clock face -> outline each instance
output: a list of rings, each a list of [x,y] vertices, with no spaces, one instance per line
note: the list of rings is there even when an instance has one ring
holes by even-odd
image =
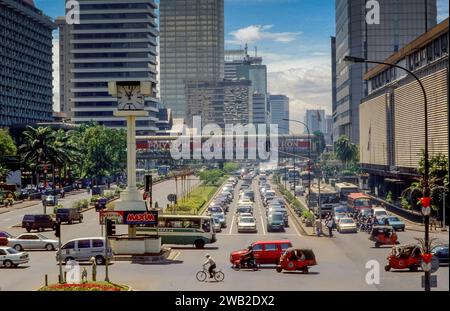
[[[144,110],[144,96],[141,94],[139,85],[117,85],[118,110]]]

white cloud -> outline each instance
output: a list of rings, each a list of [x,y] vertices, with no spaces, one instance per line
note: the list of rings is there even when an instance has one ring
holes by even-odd
[[[268,88],[270,93],[275,94],[284,94],[290,98],[290,118],[303,121],[306,109],[325,109],[327,114],[331,114],[331,65],[330,58],[326,56],[315,56],[299,59],[294,55],[265,53],[260,53],[268,67]],[[294,133],[303,133],[304,129],[301,125],[292,123],[291,128]]]
[[[296,40],[298,36],[302,35],[302,32],[271,32],[267,30],[272,29],[274,25],[250,25],[250,26],[243,28],[237,30],[230,33],[233,39],[226,42],[229,44],[238,44],[253,43],[266,40],[278,42],[283,43],[288,43]]]
[[[449,17],[449,4],[448,0],[438,0],[437,6],[438,10],[438,18],[437,16],[438,22],[440,22]]]

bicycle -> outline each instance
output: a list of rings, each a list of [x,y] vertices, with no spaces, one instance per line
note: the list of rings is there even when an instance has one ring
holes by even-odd
[[[196,277],[199,282],[205,282],[209,274],[209,271],[205,268],[207,267],[203,266],[203,270],[198,272],[197,271]],[[224,279],[224,273],[220,270],[214,270],[213,273],[214,280],[218,282],[222,282]]]

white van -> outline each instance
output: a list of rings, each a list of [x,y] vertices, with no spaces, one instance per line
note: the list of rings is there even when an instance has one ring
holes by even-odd
[[[385,209],[380,207],[372,207],[372,215],[375,216],[376,219],[378,219],[385,216],[389,216],[389,215]]]
[[[105,264],[105,237],[87,237],[85,238],[80,238],[71,240],[64,244],[61,248],[61,257],[62,261],[67,263],[68,261],[73,260],[81,262],[86,261],[90,261],[91,258],[95,258],[96,265],[101,265]],[[113,257],[112,250],[109,246],[108,255],[108,260],[111,260]],[[58,251],[56,258],[57,261],[59,261],[59,253]]]

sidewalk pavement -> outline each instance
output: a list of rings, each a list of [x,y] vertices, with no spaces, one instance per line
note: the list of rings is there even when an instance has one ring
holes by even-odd
[[[42,204],[41,200],[37,199],[35,200],[24,200],[16,201],[14,202],[12,207],[5,208],[4,206],[0,206],[0,214],[3,214],[12,211],[20,209],[27,208],[32,206]],[[66,193],[65,196],[66,197],[79,194],[87,191],[83,189],[84,190],[76,190]]]

